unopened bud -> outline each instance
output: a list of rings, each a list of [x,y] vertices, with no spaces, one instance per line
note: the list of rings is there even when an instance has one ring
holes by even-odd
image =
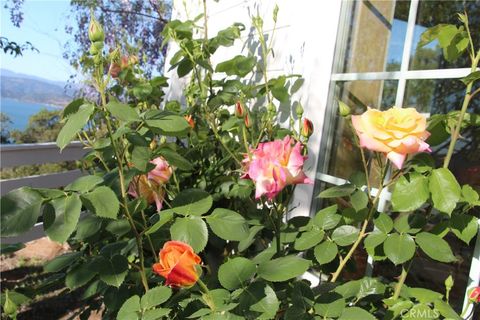
[[[267,112],[271,113],[269,114],[274,114],[276,112],[276,108],[274,104],[273,103],[269,103],[267,106]]]
[[[246,128],[251,128],[252,125],[249,114],[247,113],[246,112],[244,119],[245,124]]]
[[[191,115],[185,115],[184,117],[187,122],[188,122],[189,126],[193,129],[195,127],[195,123]]]
[[[121,67],[116,63],[112,63],[111,65],[110,63],[109,71],[110,75],[114,78],[117,78],[119,75],[121,71]]]
[[[139,60],[137,56],[135,55],[131,55],[133,56],[129,56],[129,63],[130,65],[134,65],[138,64]]]
[[[237,101],[235,105],[235,116],[240,119],[244,117],[245,115],[245,109],[241,102],[239,101]]]
[[[120,62],[120,66],[122,70],[128,67],[129,65],[129,57],[127,56],[122,56]]]
[[[92,42],[89,50],[91,55],[93,56],[97,55],[102,52],[103,46],[104,48],[104,43],[100,41],[96,41],[98,42]]]
[[[150,150],[152,150],[152,151],[156,149],[157,145],[157,141],[153,139],[150,143],[149,146]]]
[[[297,103],[296,109],[295,109],[297,117],[300,119],[301,119],[304,112],[303,105],[302,107],[301,103]]]
[[[313,123],[309,120],[310,119],[304,118],[301,132],[302,136],[303,136],[306,138],[310,137],[313,133],[314,129]]]
[[[342,101],[338,101],[339,107],[339,113],[342,117],[346,117],[351,114],[351,110],[349,106],[343,102]]]
[[[98,21],[97,21],[92,13],[89,27],[88,31],[88,35],[91,42],[95,42],[99,41],[103,42],[105,38],[105,35],[102,27]]]

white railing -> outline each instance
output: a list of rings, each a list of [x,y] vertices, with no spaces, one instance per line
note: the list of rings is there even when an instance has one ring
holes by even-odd
[[[26,144],[9,144],[0,146],[0,167],[1,169],[25,165],[30,165],[50,163],[56,163],[64,161],[72,161],[81,159],[87,151],[80,142],[73,142],[66,147],[61,152],[54,142],[50,143]],[[38,188],[55,188],[62,187],[73,181],[84,174],[78,169],[68,171],[17,178],[0,180],[0,193],[2,196],[10,191],[24,186],[28,186]],[[21,236],[0,239],[4,243],[11,243],[26,242],[40,238],[45,236],[42,223],[37,223],[32,230]]]

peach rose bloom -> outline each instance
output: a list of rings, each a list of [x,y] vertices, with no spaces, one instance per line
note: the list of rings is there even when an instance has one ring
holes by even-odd
[[[424,141],[429,137],[430,133],[426,129],[426,118],[413,108],[400,108],[394,107],[385,111],[381,111],[370,108],[361,115],[352,116],[352,122],[360,141],[360,146],[370,150],[385,153],[387,158],[400,170],[408,154],[412,154],[420,152],[431,152],[429,145]]]
[[[147,178],[147,175],[141,175],[133,178],[129,185],[128,194],[135,198],[142,197],[146,200],[148,204],[156,204],[157,211],[161,211],[165,193],[165,191],[161,184],[159,184],[156,182]]]
[[[166,160],[162,157],[158,157],[149,162],[155,165],[155,168],[151,170],[148,174],[148,179],[156,182],[159,184],[166,184],[170,178],[172,174],[172,169]]]
[[[191,287],[197,282],[199,275],[196,266],[201,264],[201,259],[188,244],[178,241],[167,241],[164,245],[159,254],[160,262],[154,264],[152,268],[154,272],[160,275],[166,279],[165,285],[177,287]]]

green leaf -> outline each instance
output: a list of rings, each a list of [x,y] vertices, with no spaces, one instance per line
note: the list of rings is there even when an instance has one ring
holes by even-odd
[[[357,212],[367,207],[368,201],[368,197],[366,193],[360,190],[356,190],[350,197],[350,201],[352,205],[352,206]]]
[[[305,80],[302,78],[297,78],[293,84],[290,89],[290,94],[292,95],[298,91],[302,86],[303,85]]]
[[[214,233],[219,237],[225,240],[239,241],[249,236],[249,231],[247,223],[245,219],[239,214],[231,210],[220,208],[216,208],[211,215],[206,218],[206,220]]]
[[[199,252],[203,250],[207,244],[208,238],[208,230],[206,225],[204,221],[200,218],[193,216],[189,217],[183,218],[177,218],[171,227],[170,230],[172,240],[176,240],[184,242],[188,244],[193,248],[195,252]]]
[[[148,235],[154,233],[164,225],[172,220],[174,216],[174,212],[170,209],[166,209],[159,212],[159,220],[153,225],[145,232]]]
[[[391,218],[385,213],[380,213],[378,217],[374,219],[374,223],[377,228],[381,231],[385,233],[389,233],[393,228],[393,222]]]
[[[335,227],[340,221],[342,217],[338,214],[336,214],[337,210],[337,205],[333,205],[331,206],[323,209],[317,212],[317,213],[313,219],[313,223],[324,230],[329,230]]]
[[[437,235],[425,232],[420,232],[422,233],[417,234],[415,240],[421,249],[431,258],[435,260],[447,263],[456,261],[457,260],[453,254],[450,247],[448,243]]]
[[[94,265],[100,276],[100,279],[109,285],[114,286],[118,288],[123,282],[128,272],[128,261],[125,256],[119,255],[115,255],[110,258],[111,259],[100,256],[96,259]]]
[[[294,248],[299,251],[303,251],[315,246],[323,240],[324,235],[324,231],[319,229],[314,228],[313,230],[304,232],[295,240]]]
[[[446,24],[439,24],[427,29],[421,34],[419,44],[418,42],[418,47],[422,47],[433,41],[437,39],[440,29]]]
[[[463,185],[462,188],[462,200],[465,201],[471,205],[475,205],[479,206],[478,201],[480,197],[476,190],[474,190],[471,186],[467,185]]]
[[[437,310],[445,319],[454,320],[463,320],[463,318],[458,315],[450,305],[446,302],[442,300],[439,299],[434,301],[434,310]]]
[[[134,145],[131,156],[131,160],[133,164],[136,168],[142,172],[147,172],[148,167],[150,159],[150,148],[145,146]]]
[[[95,109],[94,105],[90,104],[82,104],[78,109],[78,111],[68,117],[67,121],[59,133],[56,142],[59,148],[62,149],[70,143],[70,142],[82,128],[84,128]]]
[[[105,186],[100,186],[89,193],[81,195],[81,198],[86,207],[100,217],[112,219],[116,219],[119,211],[119,202],[117,197],[113,191],[109,187]]]
[[[77,194],[73,194],[64,197],[55,199],[50,201],[50,205],[45,212],[44,217],[44,229],[49,238],[57,242],[62,243],[66,241],[75,229],[79,220],[82,204]]]
[[[434,208],[442,212],[446,213],[450,215],[455,208],[457,203],[460,199],[461,189],[457,181],[453,175],[448,169],[444,168],[440,168],[438,169],[434,169],[429,179],[429,186],[432,197]]]
[[[102,183],[103,183],[103,179],[101,177],[92,175],[86,175],[88,176],[83,176],[77,179],[73,182],[65,186],[64,190],[69,191],[83,192],[87,192],[91,190],[96,186]]]
[[[315,313],[321,316],[325,319],[327,318],[331,318],[340,316],[345,308],[346,302],[344,298],[339,294],[334,292],[330,292],[325,294],[320,295],[317,301],[314,306]]]
[[[182,117],[177,115],[167,114],[158,114],[153,118],[145,120],[145,123],[150,127],[159,130],[159,133],[167,135],[174,135],[182,133],[188,130],[190,127],[187,121]]]
[[[62,119],[68,118],[71,114],[75,114],[78,110],[80,106],[84,104],[84,100],[83,98],[79,98],[79,99],[74,100],[67,105],[63,110]]]
[[[131,230],[131,226],[127,219],[118,219],[120,220],[116,220],[108,221],[107,227],[106,225],[105,230],[118,237],[120,237],[124,235],[130,231]]]
[[[416,172],[408,173],[408,180],[406,176],[402,176],[397,180],[392,196],[392,206],[394,211],[405,212],[413,211],[419,208],[427,201],[429,197],[428,178]]]
[[[244,77],[253,70],[254,66],[256,65],[256,61],[254,57],[247,57],[240,55],[238,55],[233,58],[229,60],[220,63],[216,66],[215,71],[218,72],[223,72],[230,76],[235,75],[242,77]]]
[[[75,262],[82,256],[82,252],[70,252],[72,253],[67,253],[57,257],[52,260],[48,262],[44,265],[44,271],[47,272],[57,272],[62,270],[66,268]]]
[[[367,236],[364,241],[364,246],[368,249],[366,250],[373,249],[383,243],[386,239],[387,238],[387,234],[381,231],[377,230],[378,231],[374,231]]]
[[[218,273],[218,278],[221,285],[225,288],[229,290],[233,290],[238,288],[243,285],[252,278],[256,271],[256,265],[250,260],[246,258],[241,257],[237,257],[229,260],[220,266]]]
[[[319,264],[325,264],[331,262],[336,257],[338,253],[338,249],[337,245],[333,242],[329,240],[326,241],[318,245],[314,248],[314,253],[315,257]]]
[[[84,240],[94,235],[99,231],[102,226],[102,220],[99,218],[95,216],[91,215],[84,218],[79,221],[76,231],[75,239],[82,240]]]
[[[140,306],[140,297],[136,295],[135,295],[126,300],[121,307],[118,312],[117,316],[117,320],[138,320],[139,318]]]
[[[140,303],[141,308],[144,309],[149,309],[153,307],[155,307],[163,303],[169,299],[172,294],[172,289],[168,287],[164,286],[158,286],[147,291],[142,297]]]
[[[122,121],[128,122],[131,121],[137,121],[141,120],[136,110],[128,105],[117,101],[116,101],[111,100],[106,106],[107,110],[116,118]]]
[[[267,284],[265,287],[265,297],[256,303],[250,306],[250,310],[262,313],[261,315],[255,319],[271,319],[275,318],[275,316],[280,305],[280,302],[277,297],[274,290]]]
[[[171,203],[172,209],[175,213],[188,216],[189,215],[199,216],[207,213],[210,209],[213,203],[213,199],[209,193],[200,189],[187,189],[179,193]]]
[[[68,271],[65,279],[65,283],[67,287],[71,290],[81,287],[85,285],[92,279],[96,276],[96,272],[91,268],[91,263],[87,262],[79,265]]]
[[[335,198],[348,196],[352,194],[356,189],[356,186],[352,184],[343,184],[345,185],[336,186],[332,187],[321,192],[318,197],[321,198]]]
[[[143,313],[141,320],[154,320],[163,319],[170,313],[171,309],[167,308],[155,308],[157,309],[148,310]]]
[[[331,237],[332,239],[337,245],[342,246],[347,246],[353,244],[357,239],[359,234],[359,230],[356,228],[352,226],[348,225],[344,225],[344,226],[339,227],[334,230]]]
[[[478,227],[478,218],[467,214],[456,214],[454,213],[450,220],[450,227],[452,231],[456,236],[467,244],[471,243],[470,242],[477,233]]]
[[[167,148],[163,148],[159,150],[159,154],[163,156],[167,161],[169,164],[179,169],[187,171],[192,171],[193,167],[192,163],[172,149]]]
[[[395,234],[390,234],[384,243],[384,250],[389,260],[390,260],[396,265],[403,263],[409,260],[414,256],[415,250],[415,243],[411,236],[407,234],[401,234],[403,235]]]
[[[22,243],[15,243],[11,244],[5,243],[0,243],[0,255],[9,254],[25,248],[25,245]]]
[[[18,236],[30,230],[35,224],[38,218],[43,200],[39,193],[28,187],[23,187],[11,191],[2,197],[0,202],[1,208],[0,223],[1,221],[1,233],[2,237]]]
[[[442,294],[428,289],[422,288],[408,288],[407,291],[409,296],[415,298],[418,302],[422,303],[427,304],[431,303],[438,299],[442,299],[443,295]]]
[[[241,252],[248,248],[255,240],[255,237],[257,233],[264,229],[264,226],[253,226],[249,229],[249,233],[247,237],[241,240],[240,241],[238,244],[238,248],[239,252]]]
[[[285,281],[296,277],[301,275],[306,272],[310,265],[310,261],[305,259],[300,258],[296,256],[291,255],[285,257],[277,258],[260,264],[257,271],[258,275],[262,278],[268,281],[276,282]]]
[[[461,79],[462,82],[466,85],[470,84],[470,83],[478,80],[479,78],[480,80],[480,71],[474,71],[467,76]]]
[[[132,91],[134,96],[138,99],[142,100],[147,99],[150,94],[152,93],[153,89],[152,85],[149,83],[142,83],[135,85],[135,86]]]
[[[377,318],[365,310],[361,308],[357,307],[349,307],[344,310],[342,314],[338,320],[376,320]]]

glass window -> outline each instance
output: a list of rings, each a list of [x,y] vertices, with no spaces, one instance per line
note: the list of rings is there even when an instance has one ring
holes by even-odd
[[[428,28],[441,23],[459,25],[460,23],[455,13],[467,11],[470,24],[470,29],[473,39],[480,39],[480,16],[478,13],[480,9],[480,0],[458,1],[432,1],[426,0],[419,3],[417,14],[417,20],[414,29],[414,40],[412,44],[412,48],[410,66],[410,70],[421,70],[470,67],[470,59],[466,55],[452,62],[447,62],[443,56],[443,52],[436,40],[421,49],[417,45],[421,34]]]
[[[352,5],[351,15],[347,18],[350,20],[349,31],[347,42],[347,47],[342,61],[338,64],[335,73],[343,72],[347,73],[358,72],[392,71],[399,70],[404,44],[406,25],[408,15],[409,1],[393,1],[354,1],[349,3]]]

